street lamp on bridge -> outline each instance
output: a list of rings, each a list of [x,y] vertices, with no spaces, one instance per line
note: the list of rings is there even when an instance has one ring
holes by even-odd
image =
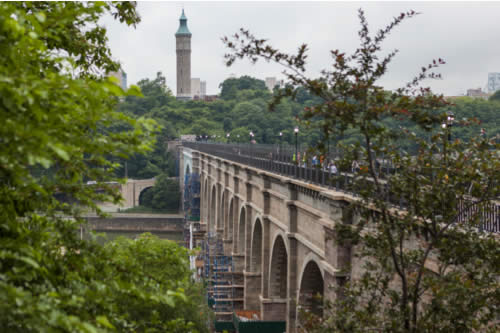
[[[445,125],[443,128],[448,128],[448,140],[450,143],[451,139],[451,129],[454,124],[454,120],[455,120],[453,112],[449,111],[447,111],[447,117]]]
[[[294,129],[295,139],[295,158],[297,162],[297,164],[299,163],[298,158],[298,135],[299,129],[297,125]]]
[[[281,154],[282,146],[282,141],[283,133],[281,130],[279,133],[279,148],[278,153]]]

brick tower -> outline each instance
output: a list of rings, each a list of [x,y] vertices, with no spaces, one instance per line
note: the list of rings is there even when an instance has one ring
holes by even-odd
[[[180,19],[180,25],[175,35],[176,39],[177,72],[177,99],[186,100],[191,99],[191,34],[187,26],[187,19],[184,13],[184,8]]]

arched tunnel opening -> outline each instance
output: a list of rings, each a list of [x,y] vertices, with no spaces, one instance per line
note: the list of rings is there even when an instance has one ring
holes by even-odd
[[[252,237],[251,258],[251,272],[261,273],[262,251],[262,227],[261,223],[258,218],[255,223],[254,229]]]
[[[154,193],[153,188],[152,186],[144,189],[140,192],[138,202],[139,206],[141,206],[152,207],[153,195]]]
[[[288,260],[288,256],[284,241],[282,237],[278,236],[275,242],[273,249],[271,260],[270,283],[270,293],[271,297],[286,299],[287,295],[287,276]]]
[[[323,317],[324,281],[320,270],[316,262],[311,260],[306,266],[303,273],[301,281],[299,297],[299,308],[302,313],[302,317],[309,313],[319,317]]]

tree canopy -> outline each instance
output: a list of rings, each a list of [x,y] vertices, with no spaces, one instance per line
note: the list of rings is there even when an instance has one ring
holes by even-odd
[[[150,119],[128,116],[116,110],[117,101],[126,96],[141,94],[135,85],[125,92],[111,79],[103,78],[102,74],[117,69],[119,65],[111,60],[111,53],[107,44],[106,29],[98,24],[99,18],[108,13],[130,26],[140,22],[134,2],[0,2],[0,135],[0,332],[150,332],[205,331],[198,301],[200,293],[191,282],[187,264],[187,252],[175,245],[146,236],[136,241],[120,241],[104,248],[93,242],[79,239],[79,227],[86,222],[80,215],[82,207],[99,210],[95,202],[119,200],[119,194],[107,183],[116,180],[117,160],[153,149],[154,145],[153,135],[158,129],[157,123]],[[55,199],[61,193],[71,196],[78,205],[68,204]],[[86,186],[87,180],[94,180],[102,191],[96,192],[92,186]]]
[[[500,101],[500,90],[496,91],[495,94],[494,92],[492,96],[490,96],[489,100],[492,101]]]
[[[446,63],[439,58],[424,66],[413,80],[392,91],[386,91],[378,84],[398,50],[382,52],[382,43],[390,33],[404,21],[418,14],[413,11],[402,13],[376,32],[371,34],[364,12],[360,9],[359,47],[350,54],[337,50],[331,50],[333,64],[316,79],[306,77],[307,44],[302,44],[296,54],[285,53],[273,47],[269,40],[257,38],[245,29],[223,40],[229,50],[226,59],[228,66],[243,58],[254,63],[261,59],[284,65],[288,86],[273,96],[270,107],[277,107],[285,98],[299,98],[300,89],[305,89],[320,99],[300,113],[301,124],[322,130],[322,142],[334,132],[348,133],[357,139],[338,144],[344,153],[339,159],[339,164],[350,165],[354,160],[364,167],[354,171],[351,190],[359,195],[346,200],[348,212],[335,226],[333,240],[337,250],[350,255],[349,260],[353,265],[338,263],[334,299],[326,300],[323,314],[304,311],[298,321],[302,330],[309,332],[438,332],[495,332],[499,306],[499,247],[497,235],[484,232],[486,216],[491,213],[500,195],[499,131],[493,110],[498,110],[498,102],[461,100],[454,106],[421,84],[424,80],[441,77],[435,70]],[[487,135],[472,126],[478,120],[457,118],[453,124],[447,111],[452,110],[461,117],[476,115],[478,108],[484,120],[493,122]],[[376,163],[389,159],[396,172],[388,176],[377,171]],[[315,147],[324,153],[324,144]]]

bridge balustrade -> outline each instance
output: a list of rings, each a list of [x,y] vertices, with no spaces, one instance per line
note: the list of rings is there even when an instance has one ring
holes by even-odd
[[[370,182],[372,178],[366,177],[360,178],[347,170],[339,170],[334,175],[329,168],[321,167],[319,163],[313,166],[310,157],[305,159],[301,156],[295,156],[296,148],[290,145],[250,144],[234,144],[199,142],[185,142],[181,144],[188,148],[221,158],[267,171],[296,179],[349,194],[356,197],[360,195],[356,188],[354,179]],[[458,204],[461,212],[457,222],[466,222],[469,218],[478,214],[480,219],[479,227],[481,231],[500,232],[500,205],[494,203],[477,205],[472,201],[466,202],[462,200]],[[390,189],[385,179],[396,172],[392,162],[383,158],[376,160],[377,168],[384,187],[384,198],[374,198],[385,200],[395,207],[404,209],[406,205],[405,200],[395,195]],[[337,161],[342,159],[342,153],[336,150],[329,153],[325,161]],[[307,151],[301,147],[297,151]]]

